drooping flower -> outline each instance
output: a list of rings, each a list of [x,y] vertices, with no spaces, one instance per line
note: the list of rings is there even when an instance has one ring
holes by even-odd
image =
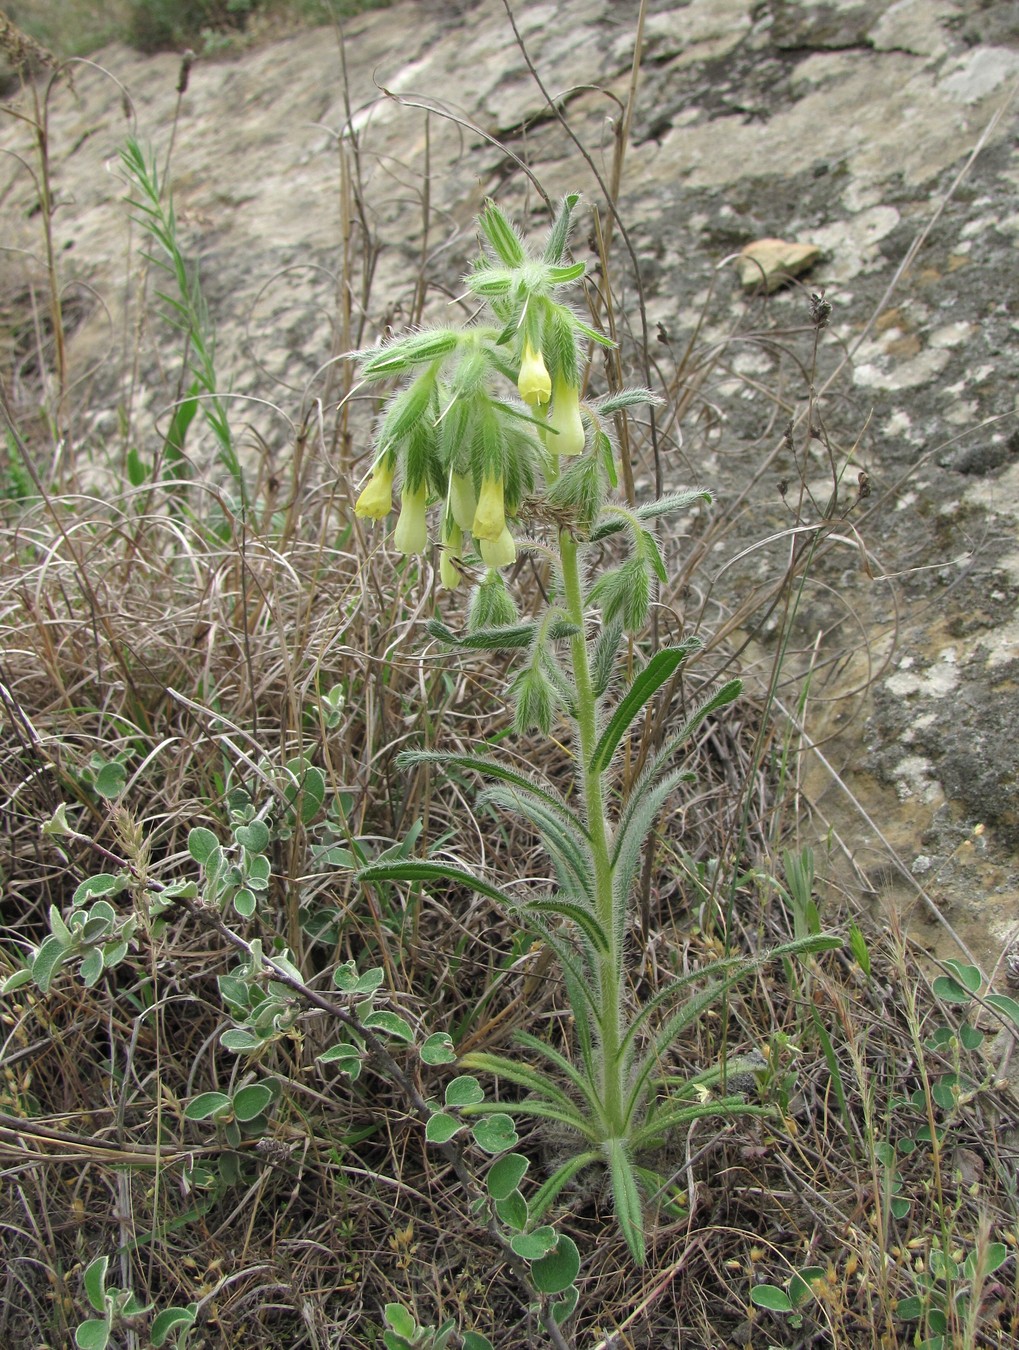
[[[354,507],[356,516],[363,519],[378,520],[386,516],[392,509],[392,490],[394,474],[394,467],[385,460],[381,460],[374,468],[368,482],[358,497]]]
[[[514,540],[508,528],[505,524],[497,539],[478,538],[477,542],[482,559],[489,568],[501,568],[513,564],[516,560],[516,549]]]
[[[468,531],[472,529],[475,513],[477,509],[477,499],[471,477],[453,472],[450,476],[448,494],[448,510],[461,530]]]
[[[493,541],[499,540],[506,529],[504,501],[504,484],[501,477],[487,476],[483,479],[477,506],[471,526],[471,531],[478,541],[486,540]]]
[[[419,554],[426,550],[428,542],[426,514],[427,488],[423,485],[415,490],[405,486],[402,493],[400,515],[393,534],[393,542],[396,549],[405,554]]]
[[[523,401],[532,407],[548,403],[552,393],[551,379],[540,351],[535,351],[530,342],[525,340],[520,370],[518,378],[518,390]]]
[[[461,575],[456,563],[462,559],[463,531],[457,522],[447,512],[442,535],[442,548],[440,552],[440,580],[443,587],[450,590],[457,588],[460,583]]]
[[[579,402],[579,392],[576,386],[556,380],[549,422],[550,428],[558,434],[548,439],[548,448],[552,453],[569,456],[582,454],[585,444],[585,434],[581,418]]]

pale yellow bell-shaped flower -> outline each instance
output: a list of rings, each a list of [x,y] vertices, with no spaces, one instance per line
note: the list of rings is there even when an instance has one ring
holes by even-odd
[[[405,487],[402,493],[400,515],[393,534],[393,542],[396,549],[405,554],[419,554],[425,552],[428,542],[426,514],[427,488],[423,486],[414,490]]]
[[[525,341],[518,381],[518,390],[523,401],[532,407],[548,403],[552,393],[551,379],[540,351],[535,351],[529,342]]]
[[[376,465],[368,482],[358,497],[354,507],[356,516],[363,519],[378,520],[386,516],[392,509],[392,491],[394,470],[384,461]]]
[[[461,575],[455,563],[462,558],[463,532],[456,520],[447,520],[443,530],[442,547],[440,554],[440,580],[443,587],[450,590],[457,588],[460,583]]]
[[[477,506],[477,499],[472,481],[469,476],[451,473],[448,492],[448,506],[454,519],[461,530],[471,531]]]
[[[477,541],[481,556],[486,565],[491,568],[501,568],[513,564],[516,560],[516,548],[514,540],[508,528],[504,525],[502,532],[495,540],[480,537]]]
[[[471,531],[477,540],[497,541],[505,530],[504,485],[501,477],[485,477],[482,482],[478,503],[471,526]]]
[[[580,412],[579,391],[575,386],[557,380],[549,420],[549,427],[559,434],[548,438],[548,449],[555,454],[571,456],[582,454],[585,444],[585,434]]]

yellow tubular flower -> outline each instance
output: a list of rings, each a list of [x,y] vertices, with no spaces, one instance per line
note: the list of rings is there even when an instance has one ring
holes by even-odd
[[[540,351],[536,352],[528,341],[525,341],[522,360],[518,380],[518,390],[523,401],[532,407],[549,403],[552,391],[551,380]]]
[[[472,481],[469,476],[452,473],[450,477],[448,496],[449,509],[461,530],[471,531],[477,505],[477,500]]]
[[[428,542],[426,516],[427,489],[423,486],[415,491],[405,487],[402,494],[401,511],[393,536],[394,546],[403,554],[417,554],[425,552]]]
[[[479,538],[478,543],[480,554],[486,565],[491,568],[499,568],[511,565],[516,561],[516,549],[514,539],[505,525],[500,535],[495,541],[485,538]]]
[[[456,589],[462,577],[454,561],[461,559],[463,535],[461,527],[454,521],[448,523],[443,532],[443,547],[440,553],[440,578],[442,586],[447,589]]]
[[[380,520],[392,510],[392,490],[394,470],[384,462],[380,462],[375,467],[367,484],[358,497],[354,507],[356,516],[363,519]]]
[[[577,455],[583,452],[585,444],[585,434],[581,418],[578,389],[571,385],[557,381],[548,425],[559,434],[549,439],[548,447],[551,452],[561,455]]]
[[[501,478],[486,476],[482,482],[481,490],[471,527],[471,531],[477,540],[497,541],[505,531],[504,486]]]

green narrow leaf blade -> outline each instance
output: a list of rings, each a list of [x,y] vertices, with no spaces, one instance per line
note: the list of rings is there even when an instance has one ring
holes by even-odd
[[[657,691],[672,675],[688,654],[688,648],[682,646],[665,648],[655,654],[644,669],[634,680],[601,737],[595,749],[590,766],[591,772],[600,773],[606,769],[620,740],[635,717]]]

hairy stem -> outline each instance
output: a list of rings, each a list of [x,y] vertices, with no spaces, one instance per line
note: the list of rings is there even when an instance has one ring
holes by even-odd
[[[620,1072],[622,949],[623,925],[617,922],[614,902],[609,827],[605,814],[603,774],[591,767],[597,740],[597,700],[592,683],[585,630],[585,620],[577,542],[565,529],[559,537],[567,612],[578,631],[571,639],[571,658],[577,698],[578,737],[576,774],[584,803],[594,865],[596,915],[608,941],[608,950],[599,959],[599,1025],[602,1060],[600,1068],[602,1104],[613,1135],[622,1135],[624,1095]]]

